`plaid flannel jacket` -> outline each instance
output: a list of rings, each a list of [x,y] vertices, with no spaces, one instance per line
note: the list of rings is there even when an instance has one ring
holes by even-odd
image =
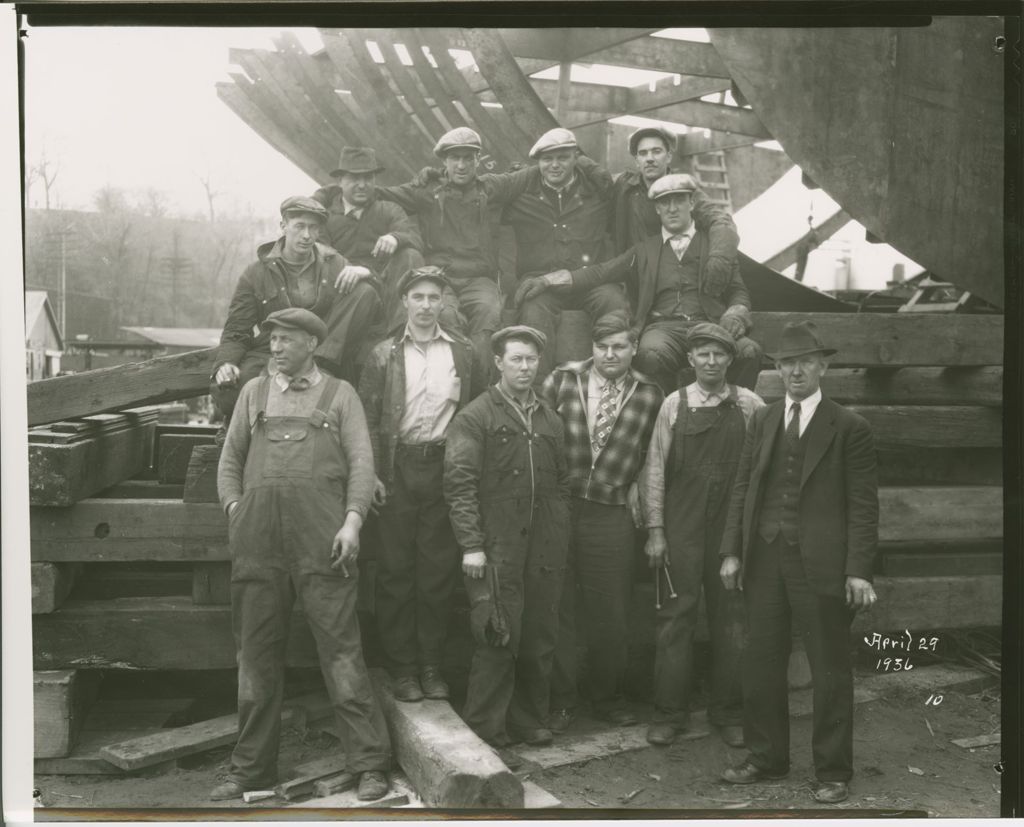
[[[625,505],[629,485],[636,480],[643,465],[658,412],[663,401],[663,393],[658,384],[633,369],[629,372],[622,402],[611,433],[605,446],[595,459],[592,451],[590,430],[587,420],[587,390],[593,359],[580,362],[570,362],[557,367],[545,380],[540,392],[540,397],[558,413],[565,427],[565,448],[572,495],[604,504]]]

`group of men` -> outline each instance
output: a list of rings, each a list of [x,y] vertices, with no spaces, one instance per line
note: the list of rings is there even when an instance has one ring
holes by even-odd
[[[346,147],[332,185],[282,203],[282,238],[260,248],[232,298],[214,374],[214,395],[227,421],[218,482],[232,549],[232,608],[239,662],[239,734],[229,777],[211,795],[231,799],[275,781],[288,621],[296,595],[309,621],[351,771],[360,773],[359,798],[374,800],[387,792],[390,740],[362,655],[355,605],[361,527],[371,508],[379,515],[374,619],[395,698],[405,703],[450,697],[441,667],[449,613],[461,570],[475,643],[462,719],[497,750],[514,743],[545,744],[571,725],[579,702],[576,613],[586,648],[584,691],[596,715],[620,727],[638,722],[624,698],[635,532],[643,529],[657,596],[654,712],[646,733],[651,744],[668,745],[687,728],[699,599],[703,593],[711,641],[710,719],[729,746],[749,748],[749,757],[722,777],[739,785],[783,776],[789,761],[786,667],[794,615],[805,640],[815,689],[814,756],[819,802],[842,801],[852,772],[852,679],[848,642],[852,612],[876,600],[869,580],[877,536],[877,491],[871,434],[863,419],[820,396],[829,350],[810,323],[787,325],[773,357],[787,391],[785,400],[767,406],[753,391],[764,353],[750,337],[750,299],[739,273],[736,229],[728,212],[707,202],[691,177],[670,171],[675,136],[659,128],[641,128],[629,138],[638,169],[615,178],[580,153],[571,131],[552,129],[530,151],[537,164],[506,174],[477,174],[480,136],[464,126],[442,136],[435,149],[444,169],[426,170],[405,186],[376,187],[373,149]],[[585,309],[592,320],[592,358],[556,365],[553,346],[562,310]],[[507,308],[498,272],[498,222],[514,228],[517,287]],[[502,315],[515,308],[519,323],[502,326]]]

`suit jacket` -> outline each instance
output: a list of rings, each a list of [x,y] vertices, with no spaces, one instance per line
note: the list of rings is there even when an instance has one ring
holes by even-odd
[[[802,438],[806,441],[806,452],[802,471],[798,515],[799,544],[809,584],[819,594],[844,595],[846,575],[871,580],[878,539],[878,506],[876,456],[871,429],[864,418],[823,397]],[[719,554],[740,557],[745,565],[755,545],[768,468],[776,440],[782,437],[785,398],[755,411],[749,422],[730,505],[726,528]]]

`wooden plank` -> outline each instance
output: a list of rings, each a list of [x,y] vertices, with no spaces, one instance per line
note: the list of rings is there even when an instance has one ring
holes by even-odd
[[[39,561],[54,562],[177,561],[193,561],[206,562],[231,559],[227,547],[227,519],[217,503],[186,503],[170,500],[121,500],[96,498],[84,500],[67,508],[34,507],[30,509],[30,527],[32,558]]]
[[[731,78],[730,72],[712,44],[657,37],[642,36],[588,55],[588,62],[708,77]]]
[[[721,150],[747,146],[756,143],[758,139],[753,136],[736,135],[732,133],[713,131],[708,135],[703,131],[685,134],[678,136],[675,157],[680,158]]]
[[[201,432],[194,434],[162,434],[157,441],[156,449],[157,461],[156,465],[159,481],[163,483],[185,483],[192,453],[195,447],[212,445],[215,438],[207,433]]]
[[[956,553],[952,552],[936,553],[932,550],[896,553],[884,552],[880,555],[876,568],[877,574],[894,577],[929,576],[1001,575],[1003,569],[1003,554],[1001,548],[997,551]]]
[[[842,404],[879,405],[962,405],[1000,407],[1002,403],[1003,368],[999,366],[987,367],[913,367],[894,369],[837,368],[829,370],[822,379],[822,390],[830,398]],[[767,401],[781,399],[785,392],[778,371],[761,371],[755,391]]]
[[[783,326],[788,322],[811,321],[815,323],[823,340],[840,351],[831,359],[834,366],[891,367],[932,366],[995,366],[1003,364],[1003,317],[996,315],[951,314],[939,316],[922,314],[771,313],[753,312],[753,336],[769,354],[776,350]]]
[[[795,240],[792,244],[776,253],[770,258],[763,262],[769,268],[781,272],[798,261],[799,253],[805,242],[806,234]],[[851,221],[850,216],[842,210],[838,211],[815,226],[814,230],[818,239],[824,240],[831,239],[834,235]]]
[[[546,769],[582,763],[647,748],[651,745],[646,741],[646,727],[639,725],[634,726],[614,728],[586,734],[576,734],[558,738],[557,742],[545,746],[531,747],[520,744],[513,749],[516,755],[531,763]]]
[[[141,362],[94,370],[72,375],[30,382],[27,386],[28,422],[30,426],[117,409],[189,398],[208,393],[216,348],[210,348]]]
[[[83,675],[75,670],[57,670],[53,671],[35,671],[33,675],[34,753],[37,758],[57,758],[67,756],[74,747],[88,708],[95,696],[99,682],[97,677]]]
[[[234,743],[237,739],[238,719],[236,713],[119,742],[102,747],[100,753],[104,759],[124,770],[135,770],[174,759]],[[289,725],[295,712],[286,707],[281,714],[282,725]]]
[[[709,94],[722,91],[730,87],[730,81],[716,78],[686,77],[675,83],[673,77],[658,81],[653,90],[648,86],[626,88],[601,86],[593,84],[573,84],[568,104],[570,110],[577,110],[566,120],[565,125],[574,128],[606,121],[611,118],[629,114],[644,114],[663,107],[697,99]],[[542,83],[549,84],[553,81],[530,80],[535,89]],[[612,94],[592,91],[594,86],[601,90],[611,90]],[[550,87],[542,87],[538,91],[543,97]]]
[[[181,500],[184,492],[184,485],[172,483],[162,483],[156,479],[128,479],[96,493],[95,498],[132,499],[160,499]]]
[[[925,448],[905,447],[883,447],[877,451],[879,484],[885,486],[954,485],[1002,485],[1003,452],[1001,448]]]
[[[351,773],[342,773],[335,776],[318,780],[313,785],[312,790],[312,794],[316,797],[320,798],[345,792],[358,786],[358,775]]]
[[[440,120],[438,115],[426,100],[425,90],[418,86],[414,70],[404,65],[396,51],[396,45],[388,29],[374,29],[371,36],[377,43],[391,78],[398,88],[406,103],[412,108],[426,132],[435,140],[451,128]]]
[[[297,798],[310,795],[313,791],[314,783],[322,779],[346,775],[353,784],[358,783],[358,775],[351,773],[345,773],[346,760],[344,756],[340,758],[335,755],[322,758],[305,765],[296,777],[281,783],[274,788],[275,793],[278,797],[291,801]]]
[[[221,445],[194,446],[186,473],[185,481],[182,498],[185,502],[219,502],[217,487],[217,475],[221,450]]]
[[[192,583],[192,601],[198,605],[229,605],[231,596],[230,588],[231,566],[229,562],[217,562],[215,563],[196,563],[193,568]]]
[[[696,127],[751,136],[763,140],[772,140],[773,136],[752,110],[739,107],[696,100],[687,100],[679,102],[647,109],[643,111],[644,117],[676,122],[692,127]]]
[[[875,406],[849,405],[848,409],[862,415],[871,426],[876,444],[882,446],[956,447],[968,448],[996,448],[1002,446],[1002,412],[999,408],[956,406]]]
[[[1001,745],[1001,733],[990,733],[981,735],[958,739],[954,739],[950,742],[961,748],[972,749],[980,747]]]
[[[33,653],[35,668],[134,669],[182,670],[235,669],[237,665],[229,606],[198,606],[187,595],[174,597],[138,597],[91,601],[69,599],[58,612],[33,617]],[[319,664],[313,640],[303,615],[296,609],[290,621],[286,665],[290,667],[315,667]]]
[[[88,600],[106,600],[124,597],[162,597],[188,594],[192,586],[192,573],[188,563],[147,562],[143,563],[111,563],[85,564],[75,590],[75,599]]]
[[[74,563],[57,564],[42,562],[32,562],[31,568],[32,614],[44,614],[52,612],[59,608],[68,596],[81,570],[81,565]]]
[[[994,574],[962,577],[876,577],[874,584],[879,599],[873,608],[858,613],[854,619],[853,630],[859,632],[911,629],[915,632],[936,629],[951,629],[1002,625],[1002,577]]]
[[[968,541],[1001,538],[1003,533],[1002,487],[992,486],[961,487],[880,488],[879,493],[880,514],[879,535],[881,542],[914,541],[937,541],[941,542]]]
[[[69,506],[102,490],[140,473],[149,466],[154,436],[155,422],[68,444],[32,444],[28,445],[29,465],[29,503],[34,506]]]
[[[102,758],[99,751],[103,746],[137,736],[138,732],[126,729],[109,729],[103,730],[87,729],[83,726],[74,749],[66,756],[58,758],[35,758],[34,769],[36,776],[51,774],[58,775],[118,776],[127,777],[141,775],[150,776],[174,771],[177,767],[177,760],[172,760],[154,765],[130,774]]]
[[[522,783],[508,769],[493,750],[469,729],[447,702],[426,700],[416,704],[396,702],[391,690],[391,680],[382,670],[375,669],[370,671],[388,724],[395,758],[427,805],[433,807],[474,807],[523,808],[524,798]]]

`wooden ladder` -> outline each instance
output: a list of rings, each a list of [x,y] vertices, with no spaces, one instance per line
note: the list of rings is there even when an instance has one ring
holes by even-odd
[[[698,154],[694,159],[693,166],[694,177],[710,202],[724,207],[731,212],[732,208],[731,196],[724,150]]]

